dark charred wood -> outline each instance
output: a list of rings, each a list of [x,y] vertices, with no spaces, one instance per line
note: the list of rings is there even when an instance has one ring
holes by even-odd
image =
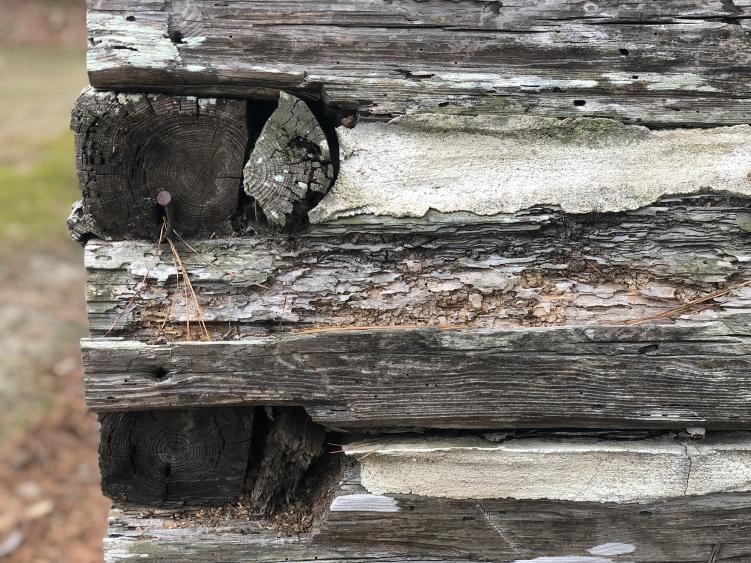
[[[118,504],[173,507],[187,505],[217,505],[235,501],[244,494],[244,479],[249,457],[254,408],[207,408],[166,412],[158,411],[99,414],[101,427],[100,464],[103,491]],[[159,367],[154,367],[150,375],[156,379],[164,377]]]
[[[321,427],[313,423],[303,409],[278,407],[265,409],[270,417],[268,430],[265,435],[263,447],[255,464],[251,466],[248,479],[249,497],[250,504],[261,512],[267,514],[288,504],[295,496],[305,473],[324,452],[325,432]]]

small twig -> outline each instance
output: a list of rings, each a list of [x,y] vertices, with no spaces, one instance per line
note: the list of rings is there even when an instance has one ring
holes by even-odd
[[[367,330],[401,330],[420,329],[455,330],[466,328],[472,328],[472,325],[462,324],[445,324],[431,325],[405,324],[403,325],[368,325],[346,326],[337,326],[315,327],[299,329],[292,331],[298,334],[311,334],[327,332],[341,332]]]
[[[278,327],[281,328],[286,312],[287,302],[287,294],[285,294],[284,297],[283,307],[281,315],[278,323]]]
[[[189,293],[196,308],[199,325],[201,326],[206,337],[210,340],[211,338],[210,334],[204,322],[203,313],[197,296],[191,282],[189,274],[182,260],[178,251],[171,238],[167,237],[167,241],[170,246],[178,265],[182,272],[183,276],[184,288],[186,291],[186,301],[188,298],[188,293]],[[187,308],[187,301],[186,303],[186,310]]]
[[[707,559],[707,563],[717,563],[720,554],[720,550],[722,545],[720,543],[716,543],[713,547],[708,560]]]
[[[222,340],[226,339],[232,332],[233,329],[232,328],[231,321],[228,321],[228,330],[224,333],[221,335],[219,339]]]
[[[165,327],[170,317],[172,311],[173,305],[173,300],[170,300],[170,303],[163,320],[154,339],[156,341],[163,333]]]
[[[203,258],[199,262],[203,265],[209,268],[212,268],[226,276],[233,277],[230,272],[223,270],[214,264],[208,261],[203,254],[202,254],[187,242],[178,232],[173,229],[173,234],[175,234],[182,243],[190,250],[200,258]],[[250,284],[260,287],[264,289],[270,289],[269,286],[264,285],[256,282],[250,282]]]
[[[191,339],[190,322],[189,294],[188,296],[187,284],[185,283],[185,279],[184,272],[178,269],[177,258],[175,255],[176,268],[179,273],[183,276],[183,289],[185,304],[186,324],[187,338],[190,342]]]
[[[379,441],[382,444],[386,444],[386,445],[397,442],[401,439],[399,436],[395,436],[395,437],[383,439]],[[363,455],[359,457],[354,456],[359,461],[363,460],[374,454],[378,453],[379,450],[373,449],[368,451]],[[342,453],[346,452],[344,445],[342,448]],[[348,444],[351,446],[357,444]],[[332,453],[338,453],[337,451]]]

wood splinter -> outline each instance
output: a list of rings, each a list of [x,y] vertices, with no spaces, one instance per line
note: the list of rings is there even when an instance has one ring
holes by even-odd
[[[253,198],[269,223],[278,230],[291,230],[307,220],[307,212],[318,203],[329,190],[334,180],[334,172],[329,145],[324,132],[313,113],[303,101],[283,92],[279,99],[279,105],[263,128],[244,170],[244,180],[245,192]]]

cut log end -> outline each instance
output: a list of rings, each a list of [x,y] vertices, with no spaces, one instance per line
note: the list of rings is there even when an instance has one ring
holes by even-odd
[[[213,407],[175,410],[143,410],[124,413],[100,413],[99,418],[101,426],[100,459],[103,492],[120,506],[141,505],[151,507],[168,507],[221,505],[240,500],[258,514],[270,514],[283,509],[292,501],[305,496],[299,494],[298,488],[315,462],[322,460],[326,433],[322,427],[314,423],[302,408],[276,407],[264,415],[264,408],[242,407]]]
[[[91,217],[98,233],[114,238],[141,238],[154,239],[159,235],[163,212],[156,203],[156,195],[167,189],[172,195],[175,226],[183,235],[211,234],[229,226],[229,219],[236,210],[241,191],[242,167],[247,145],[246,101],[207,98],[173,97],[156,94],[123,94],[87,90],[80,97],[73,112],[71,125],[76,135],[76,161],[83,198],[82,215]]]
[[[142,411],[119,414],[105,413],[98,415],[101,426],[100,465],[102,473],[102,487],[105,494],[122,505],[140,504],[148,506],[217,505],[235,500],[243,494],[244,478],[250,447],[254,408],[215,408],[172,411]]]
[[[307,214],[327,193],[334,181],[334,169],[330,148],[325,133],[315,116],[305,103],[291,95],[281,92],[279,100],[279,105],[262,130],[244,170],[244,180],[245,192],[253,199],[267,221],[274,229],[287,231],[294,230],[307,220]]]

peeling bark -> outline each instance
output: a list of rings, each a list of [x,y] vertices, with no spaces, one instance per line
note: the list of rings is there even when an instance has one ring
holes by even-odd
[[[291,240],[271,237],[191,241],[198,254],[184,247],[180,248],[214,340],[229,339],[316,327],[456,325],[488,328],[619,323],[663,312],[722,286],[748,279],[751,274],[751,216],[747,199],[706,195],[668,198],[638,210],[621,213],[576,215],[545,207],[491,217],[461,214],[433,214],[423,218],[359,217],[316,226]],[[86,248],[89,323],[92,335],[129,336],[146,342],[184,340],[185,302],[175,287],[174,267],[170,253],[155,256],[153,244],[132,242],[108,243],[93,240]],[[712,301],[710,308],[663,322],[699,323],[749,309],[749,287]],[[146,275],[146,288],[139,285]]]

